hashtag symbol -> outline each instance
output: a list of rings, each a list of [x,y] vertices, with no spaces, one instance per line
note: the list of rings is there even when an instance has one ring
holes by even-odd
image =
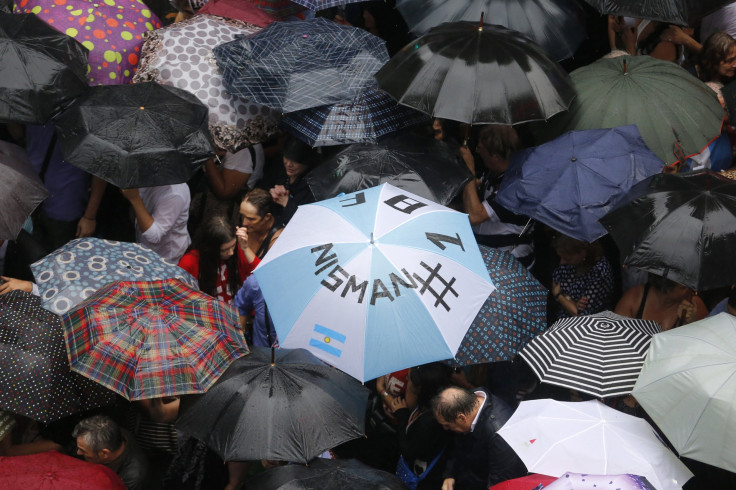
[[[452,287],[457,278],[453,278],[448,282],[442,276],[438,275],[442,265],[438,263],[433,269],[423,261],[419,263],[429,272],[429,276],[425,279],[421,278],[418,274],[414,273],[413,276],[416,280],[422,284],[422,288],[418,291],[423,295],[427,290],[435,297],[436,301],[434,305],[436,307],[441,305],[448,311],[450,311],[450,307],[444,300],[445,295],[450,292],[456,297],[458,297],[458,293]],[[439,294],[430,284],[436,279],[443,284],[444,289]]]

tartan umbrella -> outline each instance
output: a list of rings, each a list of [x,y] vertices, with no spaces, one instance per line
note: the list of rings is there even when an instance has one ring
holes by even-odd
[[[115,393],[70,370],[67,358],[60,317],[42,308],[38,297],[19,290],[14,290],[0,297],[0,409],[23,415],[43,423],[49,423],[80,412],[115,402]]]
[[[74,239],[30,266],[38,285],[43,307],[59,315],[63,314],[73,308],[113,280],[142,281],[152,281],[171,278],[180,280],[194,288],[198,288],[197,280],[187,272],[141,244],[89,238]]]
[[[284,112],[291,112],[324,105],[350,101],[371,83],[373,74],[390,59],[384,41],[362,29],[341,25],[323,18],[301,22],[275,22],[256,34],[217,46],[213,51],[223,74],[226,88],[233,94]]]
[[[663,330],[657,323],[646,320],[631,319],[605,311],[592,315],[572,317],[559,320],[547,331],[533,339],[520,353],[542,382],[570,388],[601,398],[630,394],[640,373],[652,336]]]
[[[0,141],[0,172],[4,175],[0,182],[0,207],[3,211],[0,215],[0,239],[9,240],[15,240],[20,232],[27,218],[40,203],[48,196],[48,192],[34,170],[31,163],[23,149],[10,143]]]
[[[175,278],[161,281],[141,282],[114,282],[95,293],[73,310],[63,316],[64,333],[71,369],[109,388],[130,400],[135,400],[204,392],[215,382],[233,360],[247,354],[248,349],[239,326],[237,312],[230,306],[194,289]]]

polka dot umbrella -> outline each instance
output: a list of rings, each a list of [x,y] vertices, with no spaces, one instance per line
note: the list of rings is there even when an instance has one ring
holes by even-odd
[[[53,27],[77,40],[90,51],[88,77],[90,85],[108,85],[129,83],[136,70],[145,33],[161,27],[161,23],[142,0],[15,0],[15,13],[34,13]]]

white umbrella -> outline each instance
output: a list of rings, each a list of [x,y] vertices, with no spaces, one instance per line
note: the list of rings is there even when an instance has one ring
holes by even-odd
[[[680,489],[693,475],[685,466],[658,438],[655,431],[645,420],[619,412],[595,400],[584,402],[560,402],[548,399],[523,401],[514,414],[498,432],[516,452],[530,471],[553,476],[561,476],[568,471],[580,473],[617,475],[627,473],[643,476],[659,490]]]
[[[680,455],[734,472],[736,467],[736,318],[726,312],[676,329],[655,335],[641,373],[632,393],[668,438]]]

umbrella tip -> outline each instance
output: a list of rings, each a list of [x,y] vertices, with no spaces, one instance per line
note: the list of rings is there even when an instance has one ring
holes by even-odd
[[[140,110],[144,110],[146,108],[144,106],[140,106],[139,108]]]
[[[481,15],[479,24],[478,31],[482,31],[483,30],[484,16],[484,12],[481,12]]]
[[[625,58],[623,61],[623,71],[624,75],[628,75],[627,68],[627,61]]]

